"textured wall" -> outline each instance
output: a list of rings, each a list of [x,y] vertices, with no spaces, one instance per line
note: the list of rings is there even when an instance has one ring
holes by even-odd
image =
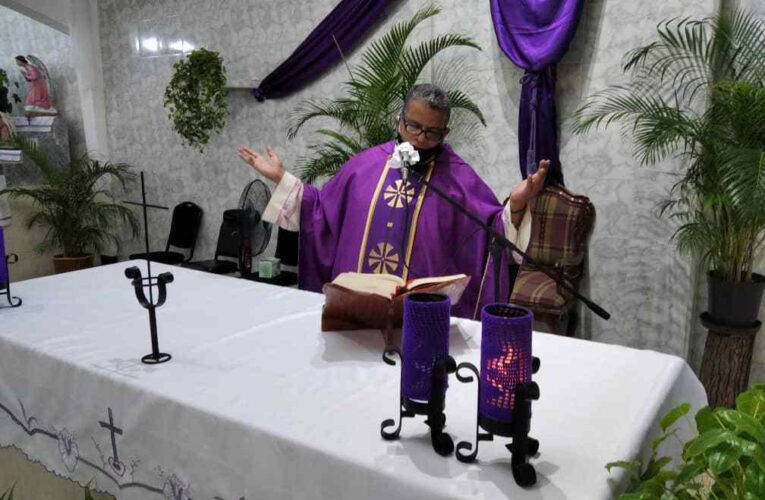
[[[13,114],[23,114],[23,102],[26,95],[26,84],[14,61],[16,55],[32,54],[40,58],[46,65],[57,87],[58,110],[62,114],[57,120],[64,120],[69,134],[69,145],[71,153],[79,155],[86,151],[84,137],[77,80],[71,61],[69,36],[5,7],[0,6],[0,65],[8,74],[11,81],[18,80],[21,87],[18,91],[12,86],[11,92],[18,92],[22,100],[22,104],[14,104]],[[10,267],[11,279],[15,281],[52,273],[51,255],[39,255],[33,249],[43,236],[43,232],[38,228],[29,231],[24,224],[30,213],[29,202],[19,200],[11,204],[13,212],[13,222],[6,230],[7,251],[18,254],[20,258],[18,263]],[[14,178],[13,166],[5,166],[9,179]]]
[[[70,0],[0,0],[0,4],[30,17],[63,33],[68,35],[72,17],[71,18]]]
[[[44,62],[56,87],[57,108],[68,126],[71,150],[76,154],[82,154],[86,151],[76,74],[71,61],[71,52],[69,36],[5,7],[0,6],[0,65],[8,74],[11,81],[17,80],[21,87],[18,92],[22,100],[22,104],[14,104],[13,114],[23,114],[23,103],[26,95],[26,84],[14,61],[16,55],[34,54]],[[17,92],[12,86],[12,92]]]
[[[336,4],[336,0],[270,2],[245,0],[216,1],[106,0],[100,3],[101,33],[110,148],[113,160],[127,161],[147,171],[150,197],[169,206],[190,198],[205,208],[204,228],[197,256],[211,256],[223,209],[235,206],[242,187],[254,176],[236,155],[236,146],[273,144],[282,154],[288,167],[305,151],[309,133],[290,143],[285,137],[290,113],[302,98],[337,94],[337,84],[347,76],[342,66],[293,98],[259,104],[242,91],[231,94],[229,123],[203,155],[181,146],[162,107],[162,92],[172,73],[173,57],[137,57],[133,40],[138,30],[152,29],[180,34],[198,45],[221,51],[236,84],[265,76],[308,34],[313,26]],[[673,228],[656,216],[656,205],[672,182],[678,163],[643,168],[632,159],[630,142],[616,128],[584,137],[572,136],[567,129],[569,117],[588,94],[621,80],[620,59],[626,51],[651,39],[658,21],[668,17],[712,14],[716,1],[673,0],[654,4],[649,10],[637,2],[610,2],[590,0],[573,44],[559,68],[558,104],[563,126],[561,145],[566,182],[575,191],[591,196],[599,215],[591,244],[589,294],[614,315],[609,323],[586,315],[583,334],[594,339],[681,354],[688,353],[692,328],[694,283],[689,265],[678,258],[668,240]],[[482,0],[443,0],[444,13],[418,31],[419,38],[451,30],[470,34],[483,46],[483,52],[459,51],[450,56],[472,65],[473,93],[486,115],[488,124],[472,142],[456,141],[457,150],[473,165],[502,199],[519,180],[516,138],[520,71],[507,60],[496,45],[487,1]],[[163,244],[169,223],[169,213],[153,213],[151,222],[155,245]],[[405,2],[386,22],[383,29],[427,2],[421,0]]]

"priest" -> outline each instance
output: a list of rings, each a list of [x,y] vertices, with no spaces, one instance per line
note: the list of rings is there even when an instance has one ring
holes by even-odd
[[[449,132],[450,105],[447,94],[434,84],[419,84],[410,89],[397,120],[398,135],[395,140],[369,148],[355,155],[321,189],[301,182],[287,171],[275,151],[268,145],[265,154],[244,146],[239,149],[240,158],[277,185],[262,218],[285,229],[299,232],[299,287],[320,293],[323,286],[342,272],[387,273],[409,279],[464,273],[472,278],[458,305],[453,306],[452,315],[480,319],[480,308],[493,300],[495,279],[500,281],[501,300],[508,300],[511,290],[508,255],[504,255],[500,276],[495,276],[489,252],[491,240],[474,223],[438,196],[400,165],[403,149],[414,146],[420,159],[416,168],[434,186],[500,232],[523,249],[528,245],[531,221],[530,205],[544,187],[550,161],[542,160],[537,171],[521,182],[503,205],[470,166],[444,141]]]

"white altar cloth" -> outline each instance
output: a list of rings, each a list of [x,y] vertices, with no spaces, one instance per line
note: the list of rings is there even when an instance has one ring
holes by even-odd
[[[166,304],[158,310],[160,350],[173,354],[171,362],[153,367],[139,363],[150,350],[147,313],[139,305],[123,269],[144,263],[136,261],[15,283],[12,292],[24,299],[21,308],[0,310],[0,446],[14,446],[55,473],[115,494],[120,499],[331,499],[409,499],[464,498],[607,499],[623,477],[606,472],[606,462],[635,457],[655,433],[659,416],[680,402],[689,401],[694,411],[707,403],[703,389],[683,359],[659,353],[535,333],[532,347],[542,364],[536,378],[542,397],[534,403],[531,435],[541,441],[540,454],[530,460],[538,472],[538,485],[526,491],[514,485],[504,438],[480,444],[477,462],[469,465],[433,453],[423,418],[405,419],[400,440],[389,442],[380,438],[380,421],[397,416],[399,369],[381,362],[383,344],[378,331],[320,333],[322,295],[156,264],[152,271],[174,273]],[[447,395],[447,430],[457,441],[474,439],[476,384],[461,384],[452,377]],[[450,339],[451,353],[457,360],[478,363],[480,355],[480,323],[454,319]]]

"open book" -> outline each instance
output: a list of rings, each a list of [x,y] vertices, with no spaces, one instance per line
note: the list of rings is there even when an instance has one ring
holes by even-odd
[[[387,330],[401,327],[403,316],[403,298],[409,293],[415,292],[434,293],[442,293],[449,296],[453,305],[459,301],[471,278],[464,274],[416,279],[406,282],[398,276],[383,274],[371,274],[347,272],[339,275],[330,283],[324,285],[323,290],[326,298],[322,318],[322,330],[377,329]]]

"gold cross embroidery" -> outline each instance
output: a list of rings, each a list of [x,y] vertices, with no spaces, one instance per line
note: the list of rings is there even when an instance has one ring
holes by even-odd
[[[375,273],[384,274],[391,274],[398,268],[399,258],[400,258],[398,254],[390,243],[379,243],[375,248],[370,251],[368,259],[368,265],[373,268]]]
[[[407,181],[405,185],[403,179],[398,179],[386,187],[383,196],[388,206],[395,208],[400,208],[404,207],[405,203],[408,204],[414,199],[415,189],[413,185]]]

